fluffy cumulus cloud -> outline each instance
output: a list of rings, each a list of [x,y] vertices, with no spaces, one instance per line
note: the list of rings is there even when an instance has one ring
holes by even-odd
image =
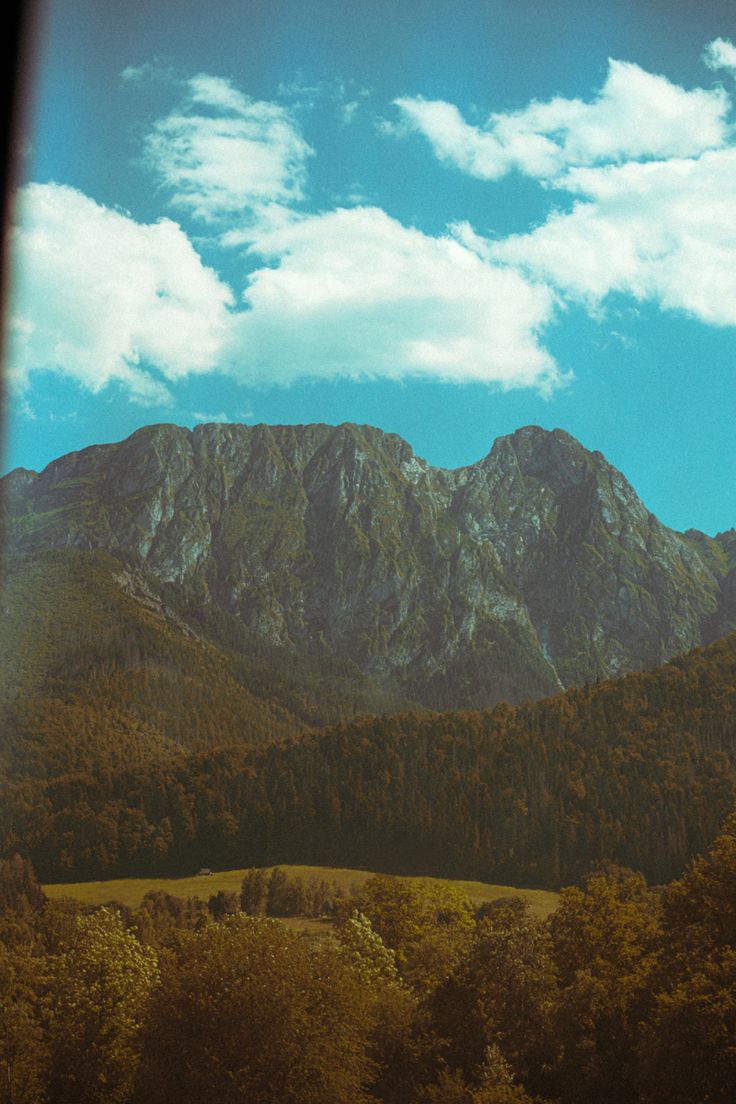
[[[474,176],[492,180],[515,168],[574,198],[570,211],[553,210],[538,228],[501,240],[483,241],[467,225],[456,229],[457,237],[491,263],[504,264],[559,290],[565,299],[576,299],[596,309],[611,291],[684,312],[713,325],[736,325],[736,149],[729,117],[732,101],[723,88],[685,90],[630,63],[610,62],[608,77],[599,95],[590,102],[562,99],[532,103],[518,112],[492,115],[484,128],[468,126],[454,106],[408,98],[397,101],[408,123],[428,137],[437,155]],[[736,46],[719,38],[706,47],[704,59],[711,68],[736,68]]]
[[[341,209],[297,219],[260,237],[253,247],[268,264],[253,272],[234,328],[231,360],[242,379],[286,383],[296,378],[429,376],[451,381],[482,381],[506,387],[533,386],[546,391],[561,380],[556,366],[539,341],[540,330],[553,318],[555,301],[552,292],[508,267],[496,265],[453,237],[432,237],[406,227],[378,208]]]
[[[460,223],[438,237],[404,225],[379,208],[365,205],[306,213],[302,204],[311,150],[286,107],[250,99],[229,81],[203,74],[188,81],[183,107],[158,122],[147,137],[147,159],[179,210],[214,227],[220,247],[245,249],[245,289],[237,305],[227,284],[205,266],[182,228],[167,218],[147,226],[68,187],[40,183],[23,189],[15,241],[15,286],[11,328],[13,373],[21,382],[38,368],[64,372],[94,392],[115,380],[141,401],[165,399],[169,384],[191,373],[218,370],[249,384],[286,384],[301,378],[431,378],[457,382],[482,381],[502,388],[533,387],[547,393],[566,378],[544,346],[545,331],[570,299],[597,308],[612,290],[688,313],[711,325],[736,325],[736,147],[728,120],[730,100],[723,88],[687,91],[630,63],[611,62],[605,85],[591,102],[560,98],[491,117],[484,128],[469,126],[453,105],[406,97],[398,102],[406,123],[427,135],[437,154],[474,176],[492,180],[515,168],[573,199],[530,232],[490,241]],[[714,67],[730,67],[736,47],[721,38],[708,46],[705,58]],[[223,413],[194,415],[195,419],[220,420]]]
[[[648,73],[635,64],[612,60],[602,92],[592,101],[558,98],[545,102],[533,102],[517,112],[492,114],[482,128],[468,124],[453,104],[406,96],[395,101],[407,126],[425,135],[439,158],[480,179],[495,180],[514,170],[539,179],[553,180],[569,166],[588,166],[604,161],[692,156],[724,144],[728,131],[725,117],[730,103],[723,89],[685,91],[662,76]]]
[[[312,152],[287,109],[275,103],[250,99],[227,80],[201,73],[188,81],[186,98],[180,109],[159,120],[146,138],[146,160],[168,191],[173,204],[208,224],[236,215],[242,222],[260,218],[269,208],[293,204],[303,197],[307,161]]]
[[[704,60],[707,66],[714,70],[726,69],[736,75],[736,46],[732,41],[721,38],[717,38],[707,45],[704,52]]]
[[[486,256],[517,266],[564,289],[567,294],[596,304],[611,291],[625,292],[640,300],[650,299],[665,308],[682,310],[709,324],[736,325],[736,148],[705,152],[702,157],[571,170],[563,182],[565,188],[581,197],[569,213],[553,214],[536,230],[486,246]]]
[[[15,276],[11,318],[11,375],[21,386],[33,370],[48,369],[63,373],[95,392],[114,380],[124,385],[132,396],[145,401],[166,399],[167,390],[162,378],[171,382],[191,373],[211,370],[218,365],[229,322],[232,293],[211,269],[204,266],[184,232],[168,219],[143,226],[121,212],[105,208],[73,188],[54,184],[32,184],[23,189],[18,199],[19,215],[14,237]]]
[[[556,309],[553,293],[530,278],[481,256],[478,250],[450,236],[436,238],[406,227],[377,208],[340,209],[319,215],[296,217],[261,231],[249,250],[258,260],[238,309],[233,309],[231,290],[204,266],[183,231],[170,220],[142,226],[123,213],[107,209],[70,187],[36,184],[23,190],[15,247],[18,259],[13,308],[12,364],[14,376],[21,385],[34,370],[49,369],[64,373],[95,393],[112,381],[123,385],[134,399],[159,402],[167,397],[167,385],[191,373],[219,369],[247,384],[288,384],[299,378],[382,377],[428,376],[460,382],[478,380],[506,387],[532,386],[548,392],[562,378],[539,338]],[[200,415],[205,420],[218,420],[221,415]]]

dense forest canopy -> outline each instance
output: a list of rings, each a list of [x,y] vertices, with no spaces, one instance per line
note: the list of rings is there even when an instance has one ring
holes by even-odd
[[[0,816],[0,845],[7,856],[17,851],[30,856],[46,881],[151,873],[190,873],[203,865],[225,869],[278,862],[320,863],[408,873],[440,874],[554,888],[583,876],[594,860],[615,859],[661,882],[679,874],[694,853],[707,845],[735,800],[736,635],[654,670],[576,689],[539,702],[478,712],[412,712],[358,719],[342,725],[312,730],[281,705],[245,691],[232,673],[237,660],[195,640],[182,643],[152,617],[114,652],[103,638],[101,658],[87,654],[76,675],[63,672],[3,706],[2,768],[6,797]]]
[[[730,818],[706,855],[695,860],[678,880],[655,891],[633,870],[603,865],[578,887],[564,889],[559,906],[545,921],[534,916],[518,897],[476,909],[453,888],[376,874],[352,897],[335,898],[325,885],[319,907],[334,917],[332,933],[315,940],[265,915],[293,911],[298,885],[278,871],[249,870],[240,895],[214,895],[207,904],[151,892],[135,911],[114,904],[88,909],[68,899],[47,901],[26,858],[0,861],[0,1071],[3,1099],[20,1104],[199,1104],[205,1099],[266,1104],[591,1104],[730,1104],[736,1092],[736,1060],[732,1034],[736,1002],[736,819]]]

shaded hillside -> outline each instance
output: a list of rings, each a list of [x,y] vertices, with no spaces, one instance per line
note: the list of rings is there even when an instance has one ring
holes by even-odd
[[[568,686],[654,665],[736,627],[733,533],[714,540],[692,531],[683,536],[665,528],[648,512],[622,475],[563,431],[528,427],[497,441],[487,458],[454,473],[430,467],[400,438],[370,427],[206,425],[191,431],[172,426],[148,426],[120,444],[94,447],[60,458],[39,474],[19,470],[3,479],[9,552],[23,555],[49,549],[108,552],[128,566],[140,590],[151,589],[201,635],[245,657],[260,692],[272,697],[274,678],[305,671],[305,684],[321,681],[337,706],[319,714],[306,696],[300,708],[311,722],[400,708],[410,700],[432,708],[468,708],[543,696]],[[286,694],[281,700],[291,711],[299,705]]]
[[[3,589],[3,627],[0,636],[0,683],[3,715],[2,753],[12,773],[35,773],[32,764],[38,760],[40,773],[57,773],[50,760],[58,754],[60,764],[72,769],[104,760],[110,751],[125,759],[134,744],[141,743],[135,758],[145,760],[157,746],[201,747],[231,742],[272,740],[300,731],[304,726],[281,706],[251,693],[243,684],[238,662],[201,638],[151,589],[137,571],[106,554],[60,551],[6,559]]]
[[[225,747],[118,763],[109,744],[99,746],[86,771],[67,772],[57,759],[24,778],[16,765],[0,817],[3,852],[28,851],[46,881],[162,871],[188,873],[202,865],[223,868],[290,862],[349,866],[551,887],[577,878],[597,859],[611,859],[640,869],[657,882],[678,873],[694,853],[708,844],[736,797],[736,635],[647,673],[632,675],[517,708],[502,704],[491,711],[438,714],[414,713],[371,719],[275,744]],[[39,729],[30,724],[14,738],[18,747]]]
[[[176,588],[163,588],[140,567],[105,553],[63,549],[5,558],[0,639],[0,752],[16,774],[35,773],[34,762],[56,755],[69,768],[106,758],[108,745],[122,757],[146,758],[156,746],[197,748],[241,742],[271,741],[301,732],[308,726],[350,719],[359,714],[396,705],[348,662],[296,661],[291,653],[258,640],[235,618],[214,609],[187,610]]]

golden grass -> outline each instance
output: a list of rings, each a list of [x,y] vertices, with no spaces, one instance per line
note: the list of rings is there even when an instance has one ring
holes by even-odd
[[[137,907],[148,891],[164,891],[179,898],[198,897],[204,900],[221,890],[239,892],[245,870],[240,869],[199,876],[179,878],[114,879],[105,881],[44,885],[44,890],[50,898],[70,897],[87,904],[102,904],[114,901],[130,907]],[[545,917],[556,908],[560,896],[552,891],[518,888],[472,881],[430,878],[421,878],[422,881],[447,883],[468,896],[476,905],[504,898],[520,897],[527,901],[533,913],[540,917]],[[330,884],[335,883],[346,891],[360,887],[373,874],[367,871],[311,866],[282,865],[281,869],[290,876],[323,879]]]

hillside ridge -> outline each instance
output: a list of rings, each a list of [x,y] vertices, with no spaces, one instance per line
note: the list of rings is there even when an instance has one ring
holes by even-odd
[[[93,446],[53,460],[40,474],[17,469],[2,480],[8,552],[24,554],[58,548],[99,551],[134,561],[152,588],[173,586],[195,620],[203,607],[220,611],[265,645],[321,663],[346,659],[397,702],[413,700],[433,708],[479,707],[553,693],[560,688],[654,665],[736,628],[736,543],[729,532],[718,538],[667,529],[641,502],[631,485],[599,452],[590,452],[565,431],[526,426],[494,441],[486,457],[453,471],[430,466],[398,435],[359,425],[252,426],[211,423],[188,429],[166,424],[143,427],[121,443]]]

